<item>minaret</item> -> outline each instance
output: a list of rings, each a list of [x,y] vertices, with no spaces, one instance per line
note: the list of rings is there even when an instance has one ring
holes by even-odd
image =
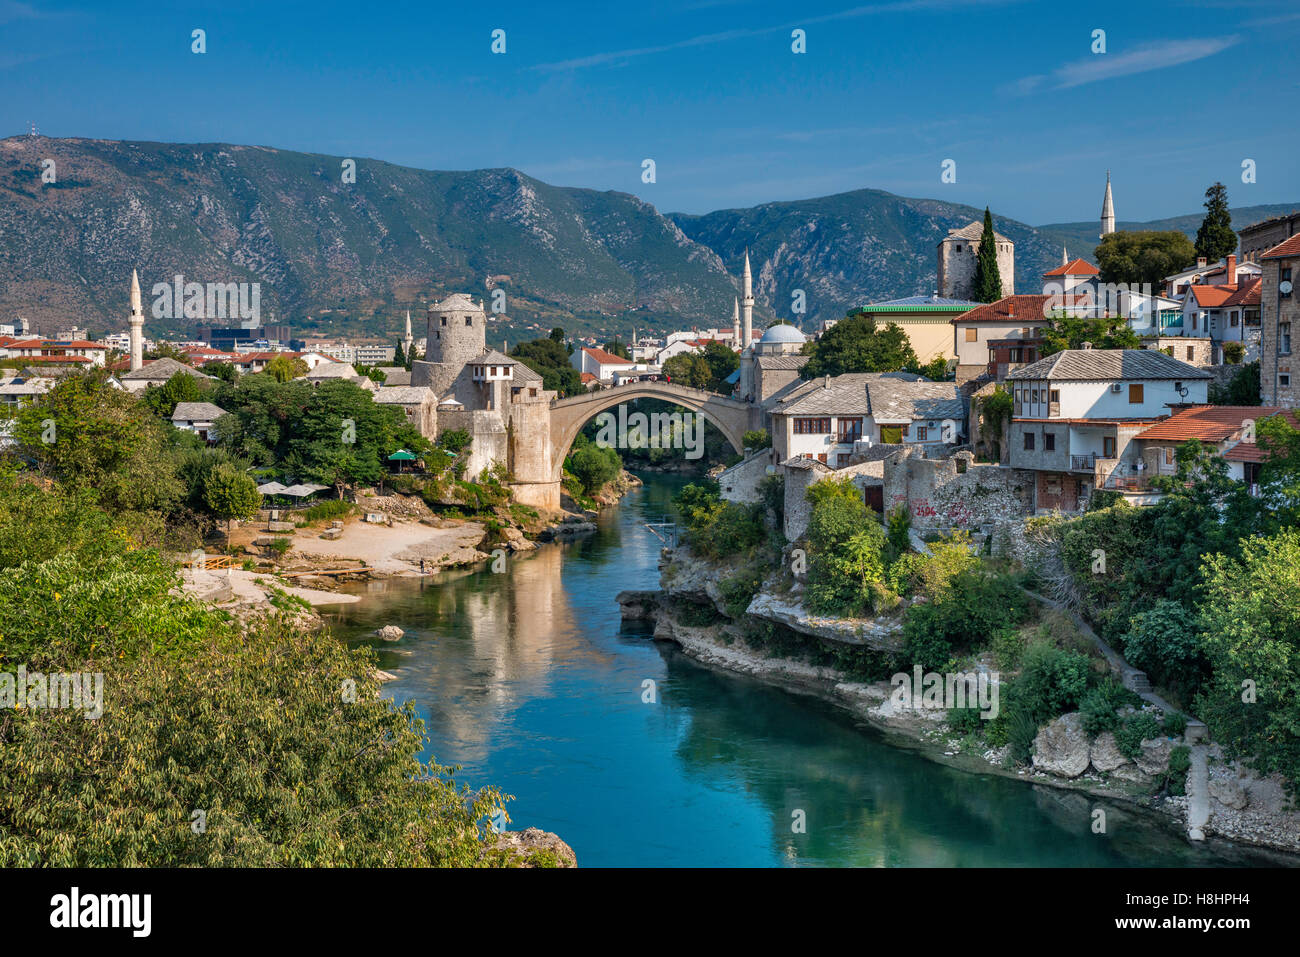
[[[1115,218],[1110,177],[1110,172],[1108,169],[1101,218],[1101,237],[1115,232]]]
[[[752,340],[752,313],[754,302],[752,287],[752,276],[748,250],[745,251],[742,279],[742,294],[741,303],[743,320],[742,325],[742,349],[749,348]]]
[[[1065,266],[1069,264],[1068,252],[1065,246],[1063,245],[1062,261],[1061,265]]]
[[[407,309],[405,323],[405,331],[403,340],[404,354],[409,357],[413,344],[413,334],[412,330],[410,313]]]
[[[737,348],[741,348],[741,329],[739,303],[739,299],[735,297],[733,308],[733,342]]]
[[[131,314],[129,318],[130,358],[130,371],[140,370],[143,364],[143,352],[142,331],[144,320],[142,309],[141,291],[137,271],[133,269],[130,293]]]

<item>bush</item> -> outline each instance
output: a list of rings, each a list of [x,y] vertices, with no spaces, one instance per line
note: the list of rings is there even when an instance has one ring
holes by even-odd
[[[1185,733],[1188,722],[1187,716],[1180,712],[1175,711],[1165,712],[1163,719],[1163,723],[1165,734],[1170,737],[1177,737],[1181,736]]]
[[[1079,653],[1066,651],[1044,643],[1030,645],[1024,654],[1021,672],[1013,686],[1016,703],[1039,723],[1050,720],[1063,714],[1076,710],[1087,688],[1090,666],[1088,656]]]
[[[351,514],[354,510],[354,504],[341,500],[335,499],[318,502],[299,513],[299,518],[306,523],[337,519]]]
[[[593,495],[619,475],[622,469],[622,461],[617,451],[612,448],[603,448],[593,444],[576,449],[569,457],[564,467],[578,479],[587,495]]]
[[[886,522],[888,531],[889,554],[892,561],[908,553],[911,549],[910,534],[910,511],[902,505],[888,511]]]
[[[882,553],[885,542],[884,530],[872,521],[834,548],[814,551],[810,559],[807,578],[806,604],[812,610],[824,613],[852,615],[875,609],[889,597],[874,587],[883,582],[885,570]]]
[[[1170,795],[1180,796],[1186,794],[1186,778],[1191,766],[1190,749],[1187,745],[1180,745],[1173,748],[1170,755],[1168,771],[1164,780],[1164,786]]]
[[[1027,599],[1009,576],[988,577],[972,570],[955,575],[943,596],[929,603],[915,604],[908,608],[904,623],[905,647],[913,662],[934,669],[947,662],[954,653],[980,646],[1007,628],[1021,624],[1027,615]]]
[[[947,723],[955,732],[965,735],[978,731],[984,723],[981,710],[974,707],[948,709],[947,715]]]
[[[1121,754],[1131,759],[1136,758],[1141,752],[1141,741],[1162,736],[1160,724],[1151,713],[1143,711],[1128,717],[1115,733],[1117,747]]]
[[[1176,601],[1159,600],[1147,611],[1134,616],[1123,640],[1124,655],[1129,662],[1145,671],[1158,683],[1172,688],[1188,698],[1198,689],[1207,668],[1201,649],[1201,636],[1196,616],[1191,610]]]
[[[467,429],[446,430],[438,437],[438,446],[457,456],[471,445],[472,437]]]
[[[742,439],[742,445],[744,448],[757,451],[758,450],[771,447],[772,443],[771,437],[766,429],[744,431]]]
[[[1141,698],[1108,676],[1084,694],[1080,702],[1083,727],[1091,739],[1103,733],[1116,730],[1119,726],[1118,708],[1141,703]]]
[[[1018,764],[1028,763],[1032,757],[1034,741],[1038,732],[1039,723],[1031,713],[1022,707],[1013,706],[1007,713],[1007,743],[1010,747],[1010,756]]]
[[[1235,341],[1228,341],[1223,344],[1223,355],[1225,363],[1235,365],[1240,363],[1244,357],[1245,351],[1243,343]]]

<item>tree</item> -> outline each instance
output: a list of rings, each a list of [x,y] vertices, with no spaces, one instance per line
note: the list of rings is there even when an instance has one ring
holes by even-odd
[[[1300,530],[1291,527],[1271,537],[1253,537],[1242,542],[1239,555],[1210,554],[1202,562],[1205,596],[1200,608],[1200,625],[1213,677],[1197,699],[1197,711],[1209,726],[1213,740],[1221,743],[1230,756],[1243,755],[1262,773],[1281,772],[1293,794],[1300,779],[1300,655],[1300,534]]]
[[[254,480],[227,463],[221,463],[209,470],[204,480],[204,504],[215,517],[226,522],[226,537],[229,544],[232,522],[236,519],[244,519],[255,515],[262,499]]]
[[[566,461],[565,468],[578,479],[587,495],[594,494],[619,475],[622,468],[621,458],[614,448],[603,448],[594,444],[589,444],[574,450]]]
[[[555,333],[563,330],[555,329],[549,337],[519,343],[512,349],[510,354],[543,377],[543,388],[555,391],[561,398],[584,393],[580,372],[571,364],[570,355],[561,339],[556,338]]]
[[[990,303],[1003,298],[1001,279],[997,261],[997,244],[990,210],[986,207],[982,232],[973,281],[973,297],[976,302]]]
[[[881,330],[873,317],[856,311],[837,323],[819,339],[805,345],[804,351],[811,356],[801,371],[801,376],[806,379],[857,372],[881,372],[898,371],[918,365],[918,361],[906,333],[896,324],[891,322]]]
[[[108,384],[105,372],[74,372],[60,378],[54,388],[19,410],[13,430],[20,454],[33,461],[40,472],[69,487],[93,490],[107,509],[167,511],[179,499],[182,490],[166,448],[166,436],[172,425],[159,422],[147,406],[133,395]]]
[[[160,418],[169,421],[178,403],[200,401],[205,390],[194,375],[179,371],[171,376],[163,386],[146,388],[141,400]]]
[[[397,367],[406,368],[408,363],[408,358],[405,351],[402,340],[398,340],[395,347],[393,364]]]
[[[280,354],[275,356],[265,364],[263,372],[277,381],[282,383],[305,376],[309,370],[306,363],[300,358]]]
[[[1051,355],[1066,349],[1080,349],[1086,341],[1097,349],[1142,349],[1142,341],[1122,317],[1090,317],[1059,315],[1040,331],[1044,340],[1041,350],[1043,356]]]
[[[1224,258],[1238,247],[1238,237],[1232,228],[1226,187],[1220,182],[1216,182],[1205,193],[1206,199],[1204,206],[1207,212],[1197,233],[1195,245],[1196,254],[1207,259],[1208,263],[1215,263]],[[1226,281],[1230,283],[1235,282],[1235,277],[1226,277]]]
[[[698,389],[709,389],[713,380],[713,369],[702,355],[694,353],[679,353],[664,361],[662,368],[663,373],[669,376],[672,382]]]
[[[214,361],[204,364],[202,371],[206,374],[214,377],[228,383],[235,381],[239,373],[235,366],[229,362],[221,361]]]
[[[629,348],[619,338],[615,338],[605,343],[602,347],[605,351],[630,361],[631,355]]]
[[[1154,291],[1159,289],[1164,278],[1189,267],[1196,262],[1196,249],[1186,235],[1178,231],[1121,231],[1104,236],[1094,252],[1100,272],[1099,281],[1103,283],[1126,284],[1130,286],[1149,285]]]
[[[1213,382],[1209,385],[1208,398],[1209,404],[1236,406],[1257,406],[1261,404],[1260,365],[1257,360],[1242,365],[1236,370],[1226,386]],[[1225,354],[1227,345],[1240,343],[1225,343]]]

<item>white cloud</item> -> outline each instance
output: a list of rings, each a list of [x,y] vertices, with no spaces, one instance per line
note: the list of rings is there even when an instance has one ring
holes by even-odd
[[[1002,91],[1016,95],[1024,95],[1048,86],[1056,90],[1071,88],[1103,80],[1153,71],[1196,61],[1214,55],[1239,43],[1241,39],[1237,34],[1223,37],[1201,38],[1160,41],[1136,47],[1126,52],[1115,54],[1098,54],[1063,65],[1051,74],[1026,76],[1004,87]]]

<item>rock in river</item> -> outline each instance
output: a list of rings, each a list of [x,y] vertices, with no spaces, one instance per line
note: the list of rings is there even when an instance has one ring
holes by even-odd
[[[404,632],[400,627],[393,625],[386,625],[374,631],[374,636],[382,639],[386,641],[396,641],[403,637]]]
[[[1090,757],[1089,740],[1082,726],[1080,713],[1075,712],[1057,718],[1041,728],[1034,742],[1033,766],[1037,769],[1068,778],[1078,777],[1088,768]]]

